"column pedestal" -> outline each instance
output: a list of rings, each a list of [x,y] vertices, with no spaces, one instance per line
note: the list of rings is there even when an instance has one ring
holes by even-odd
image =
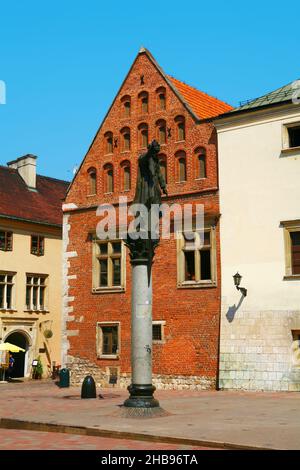
[[[135,408],[154,408],[159,407],[159,403],[153,396],[155,388],[152,384],[152,287],[151,270],[149,270],[149,260],[145,258],[131,259],[132,269],[132,286],[131,331],[131,353],[132,375],[132,383],[128,388],[130,396],[124,403],[124,407]]]

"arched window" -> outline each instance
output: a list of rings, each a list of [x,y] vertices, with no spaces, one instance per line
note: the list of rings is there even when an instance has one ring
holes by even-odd
[[[129,151],[130,149],[130,129],[127,127],[126,127],[122,129],[121,132],[122,139],[121,148],[122,151]]]
[[[185,140],[185,120],[184,116],[178,116],[175,118],[176,128],[176,139],[177,141],[181,141]]]
[[[122,113],[121,111],[122,117],[130,117],[131,111],[131,100],[130,96],[126,95],[121,100],[121,107]]]
[[[167,183],[167,160],[166,155],[162,154],[159,154],[158,156],[159,160],[160,168],[161,173],[166,183]]]
[[[167,139],[166,132],[166,121],[164,120],[160,120],[156,122],[156,133],[159,144],[166,144]]]
[[[177,161],[177,180],[178,182],[182,182],[186,181],[187,177],[186,164],[186,155],[184,151],[178,151],[175,156]]]
[[[110,154],[113,153],[113,133],[111,132],[106,132],[104,136],[105,140],[105,152],[106,154]]]
[[[123,191],[127,191],[131,189],[131,173],[130,162],[126,161],[124,163],[123,161],[121,165],[122,175],[122,189]]]
[[[91,168],[88,170],[89,182],[89,195],[95,195],[97,192],[97,173],[95,168]]]
[[[166,90],[164,87],[160,87],[156,90],[157,98],[157,109],[160,110],[165,110],[166,108]]]
[[[195,150],[196,158],[196,169],[197,167],[196,178],[198,179],[205,178],[207,177],[206,158],[206,152],[205,148],[201,147],[200,147]]]
[[[148,125],[144,123],[143,123],[138,126],[139,142],[139,147],[142,148],[147,148],[148,144]]]
[[[138,97],[140,105],[140,112],[143,114],[148,113],[148,107],[149,99],[148,92],[144,91],[138,95]]]
[[[104,167],[104,192],[107,193],[112,193],[114,190],[114,178],[113,165],[111,164],[106,164]]]

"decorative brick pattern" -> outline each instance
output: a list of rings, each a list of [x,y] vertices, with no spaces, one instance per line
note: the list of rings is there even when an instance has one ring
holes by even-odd
[[[65,252],[79,254],[66,260],[67,291],[65,317],[68,321],[68,330],[78,330],[78,336],[68,336],[68,355],[88,361],[87,364],[73,363],[74,383],[79,383],[83,375],[90,371],[100,383],[104,380],[103,374],[107,367],[118,367],[120,371],[120,382],[128,386],[130,369],[131,268],[128,253],[126,259],[126,292],[110,293],[92,293],[92,242],[89,233],[94,232],[99,219],[96,215],[96,209],[99,203],[117,203],[119,196],[127,196],[130,204],[134,196],[137,173],[137,158],[144,150],[140,149],[138,141],[138,127],[142,122],[149,125],[149,141],[157,137],[156,122],[163,118],[170,130],[166,145],[161,145],[161,152],[167,159],[168,204],[203,203],[206,217],[216,228],[216,245],[217,273],[215,286],[192,289],[177,289],[177,262],[176,239],[162,240],[157,250],[153,270],[153,319],[166,321],[164,344],[153,344],[153,373],[158,377],[157,383],[164,387],[191,387],[208,388],[215,387],[218,365],[219,319],[220,305],[219,228],[218,223],[219,211],[216,144],[216,134],[211,122],[198,122],[187,109],[146,53],[140,53],[137,58],[101,126],[79,170],[67,196],[64,210],[68,218],[68,240],[65,246]],[[101,321],[120,322],[121,334],[120,354],[118,359],[97,359],[96,348],[96,324]],[[175,152],[182,150],[186,153],[187,181],[177,184]],[[197,163],[195,148],[205,147],[207,159],[207,178],[197,179]],[[105,194],[104,167],[107,163],[114,166],[114,193]],[[131,163],[131,191],[122,191],[122,164],[125,160]],[[175,117],[179,115],[185,118],[185,141],[176,142]],[[149,112],[141,115],[137,97],[141,91],[149,92]],[[121,129],[130,127],[131,151],[121,151]],[[94,168],[97,173],[97,195],[89,195],[89,168]],[[163,86],[166,90],[166,110],[158,110],[156,90]],[[123,96],[131,96],[131,117],[122,117]],[[107,154],[106,136],[113,134],[113,154]],[[144,85],[141,85],[140,75],[144,75]]]

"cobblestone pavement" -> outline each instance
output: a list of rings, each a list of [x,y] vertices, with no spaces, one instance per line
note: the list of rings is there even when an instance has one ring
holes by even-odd
[[[50,432],[28,431],[20,430],[0,429],[0,450],[190,450],[212,450],[211,448],[187,446],[181,446],[170,444],[147,442],[123,439],[118,439],[76,435]]]
[[[219,391],[159,390],[154,394],[166,412],[165,416],[148,419],[134,419],[122,416],[120,406],[128,396],[128,391],[115,388],[97,390],[104,398],[81,400],[79,387],[59,388],[50,380],[10,383],[0,385],[0,426],[13,429],[18,426],[29,431],[48,431],[50,426],[54,427],[53,431],[69,432],[69,428],[80,427],[82,437],[72,436],[75,440],[89,439],[96,435],[107,438],[119,438],[119,432],[125,439],[135,439],[135,434],[154,445],[157,440],[163,442],[178,441],[179,445],[202,446],[212,443],[218,448],[229,447],[280,449],[300,449],[300,392],[261,392]]]

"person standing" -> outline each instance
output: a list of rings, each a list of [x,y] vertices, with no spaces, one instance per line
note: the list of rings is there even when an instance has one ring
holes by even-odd
[[[9,382],[11,380],[11,376],[14,368],[15,359],[13,357],[11,353],[9,355],[9,366],[7,370],[7,378]]]

